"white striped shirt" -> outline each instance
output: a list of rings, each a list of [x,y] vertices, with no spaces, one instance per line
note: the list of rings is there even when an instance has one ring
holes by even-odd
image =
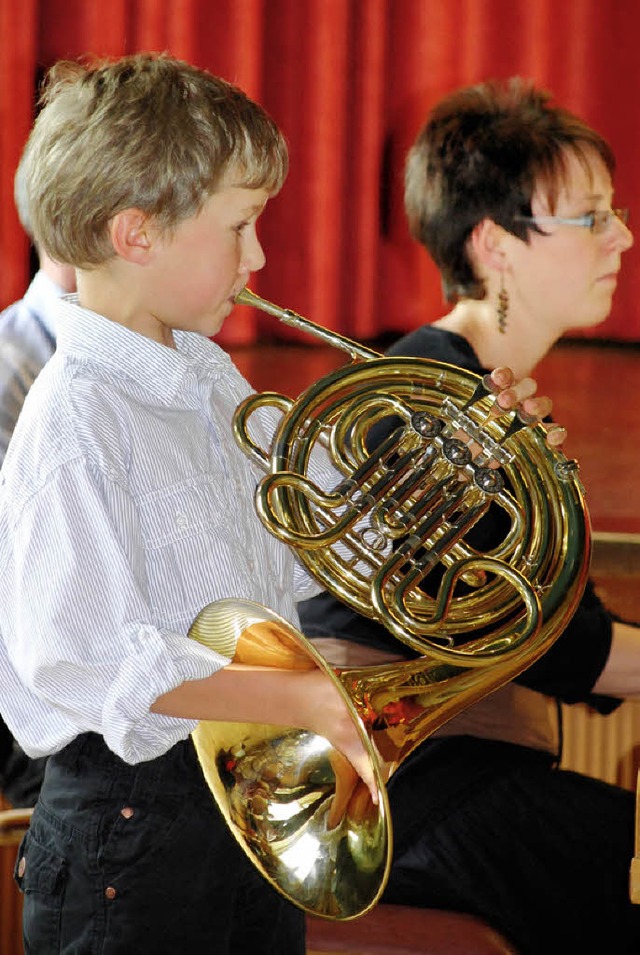
[[[175,351],[80,307],[72,296],[61,303],[57,350],[29,393],[0,476],[0,711],[19,743],[32,757],[58,751],[78,734],[91,731],[101,734],[113,751],[130,763],[161,755],[193,729],[194,722],[150,713],[152,701],[183,682],[210,676],[229,661],[186,637],[190,624],[205,604],[223,597],[241,597],[262,603],[297,625],[296,601],[318,590],[287,548],[265,531],[255,513],[254,492],[259,475],[235,444],[230,425],[235,406],[252,390],[218,345],[196,334],[177,333]],[[263,447],[269,444],[265,418],[252,432]]]

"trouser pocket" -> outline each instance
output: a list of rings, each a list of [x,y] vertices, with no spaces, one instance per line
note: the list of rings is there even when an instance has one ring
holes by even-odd
[[[61,916],[66,878],[66,867],[65,860],[53,851],[39,843],[31,829],[23,838],[19,848],[14,870],[14,878],[20,890],[24,895],[23,924],[24,928],[25,948],[27,955],[51,955],[59,950],[60,940]]]

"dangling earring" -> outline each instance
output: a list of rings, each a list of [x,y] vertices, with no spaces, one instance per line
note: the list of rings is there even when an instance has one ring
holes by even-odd
[[[506,330],[508,312],[509,308],[509,296],[504,284],[504,272],[501,272],[501,285],[498,297],[497,311],[498,327],[500,333],[504,334]]]

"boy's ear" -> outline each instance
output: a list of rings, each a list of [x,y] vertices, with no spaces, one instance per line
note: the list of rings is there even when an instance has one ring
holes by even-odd
[[[471,252],[476,262],[485,269],[504,269],[505,255],[505,244],[504,240],[507,234],[504,229],[489,218],[485,218],[475,226],[470,236]]]
[[[152,246],[153,229],[150,217],[139,209],[132,208],[120,211],[110,220],[110,237],[115,253],[126,261],[136,264],[147,264]]]

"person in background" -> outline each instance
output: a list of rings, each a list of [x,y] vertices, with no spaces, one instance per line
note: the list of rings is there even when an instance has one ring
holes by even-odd
[[[634,794],[576,773],[560,770],[561,704],[583,702],[604,715],[640,692],[640,629],[617,618],[599,601],[590,582],[573,619],[545,655],[515,680],[450,721],[425,741],[404,761],[388,783],[396,847],[385,901],[474,913],[502,931],[524,955],[627,954],[640,951],[640,908],[629,903],[628,878],[634,838]],[[497,365],[509,365],[519,377],[528,375],[566,331],[597,326],[609,315],[623,253],[633,245],[625,211],[613,207],[614,154],[599,134],[532,85],[516,78],[506,82],[489,82],[456,91],[434,106],[406,161],[405,202],[411,232],[438,265],[450,311],[440,319],[406,334],[387,353],[440,360],[480,374]],[[299,606],[302,629],[333,664],[345,666],[409,657],[414,654],[378,624],[355,613],[326,592]]]
[[[14,194],[16,207],[20,221],[35,248],[38,260],[38,269],[23,297],[0,312],[0,463],[4,458],[16,422],[28,390],[39,372],[54,352],[56,342],[58,301],[61,296],[76,291],[75,271],[71,266],[54,261],[35,239],[30,221],[25,190],[23,157],[18,166],[14,181]]]
[[[29,218],[24,173],[24,156],[18,166],[14,181],[14,197],[19,220],[34,246],[38,260],[38,269],[22,299],[10,305],[0,313],[0,466],[4,459],[10,439],[27,393],[37,375],[54,352],[57,333],[57,310],[60,297],[76,290],[75,270],[71,266],[55,262],[35,240]],[[0,792],[12,805],[32,807],[35,803],[42,781],[46,758],[30,759],[15,741],[4,721],[0,717]]]

